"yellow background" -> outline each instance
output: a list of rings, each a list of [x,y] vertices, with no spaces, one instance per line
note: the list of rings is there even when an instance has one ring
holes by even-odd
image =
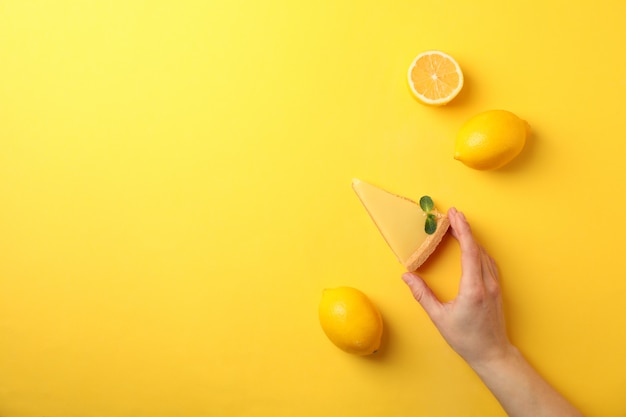
[[[0,413],[1,417],[195,416],[504,416],[498,404],[462,360],[446,345],[399,278],[402,270],[349,187],[354,176],[414,199],[429,193],[441,210],[453,205],[467,213],[477,236],[499,263],[510,336],[542,374],[589,416],[626,416],[626,280],[624,275],[626,83],[626,2],[618,0],[588,2],[540,1],[286,1],[13,0],[0,2]],[[489,108],[507,108],[530,122],[534,135],[521,156],[504,170],[476,172],[451,159],[455,132],[468,117]],[[325,338],[316,316],[322,288],[351,285],[367,293],[382,311],[386,328],[383,350],[375,357],[361,358],[342,353]],[[414,101],[404,77],[414,55],[430,48],[452,53],[464,70],[467,84],[459,97],[446,108],[429,108]],[[422,274],[444,300],[455,296],[460,268],[457,242],[448,237]]]

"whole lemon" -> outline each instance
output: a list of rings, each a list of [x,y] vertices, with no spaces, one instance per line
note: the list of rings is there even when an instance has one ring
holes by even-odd
[[[457,134],[454,158],[475,169],[484,170],[496,169],[505,165],[515,158],[523,149],[530,131],[530,127],[528,123],[509,111],[501,110],[491,110],[476,115],[465,123]]]
[[[323,331],[334,344],[345,352],[358,355],[368,355],[376,352],[380,346],[383,329],[382,317],[378,309],[364,293],[354,288],[347,287],[336,288],[323,290],[322,298],[319,307],[319,318]]]

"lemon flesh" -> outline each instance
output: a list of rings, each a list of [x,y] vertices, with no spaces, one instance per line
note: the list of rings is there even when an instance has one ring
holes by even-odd
[[[419,54],[410,65],[408,72],[408,79],[409,87],[414,96],[421,102],[425,104],[437,106],[445,105],[457,96],[462,89],[464,80],[463,74],[459,65],[451,56],[441,51],[427,51]]]
[[[456,140],[454,158],[462,162],[469,167],[480,170],[490,170],[500,168],[512,161],[523,149],[530,131],[528,123],[509,111],[501,110],[491,110],[479,114],[467,121],[459,131]]]
[[[347,287],[340,287],[331,289],[324,289],[319,307],[319,319],[323,330],[332,343],[345,352],[357,355],[368,355],[376,352],[380,347],[383,330],[382,316],[377,308],[365,294],[355,288]]]

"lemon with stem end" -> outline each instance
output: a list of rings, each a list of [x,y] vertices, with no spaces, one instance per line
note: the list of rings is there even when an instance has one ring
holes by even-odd
[[[511,112],[504,110],[489,110],[473,117],[464,124],[459,131],[456,138],[454,158],[462,162],[469,167],[480,170],[491,170],[500,168],[512,161],[522,150],[530,133],[530,127],[528,123]]]
[[[357,355],[368,355],[376,352],[380,347],[383,330],[382,317],[378,309],[374,304],[363,292],[351,287],[338,287],[340,288],[324,289],[319,307],[319,318],[323,331],[332,342],[343,351]]]

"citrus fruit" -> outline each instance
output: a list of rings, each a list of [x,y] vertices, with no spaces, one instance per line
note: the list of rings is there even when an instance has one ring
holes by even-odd
[[[319,319],[323,330],[329,339],[338,347],[348,353],[359,355],[368,355],[377,351],[380,346],[383,329],[382,317],[378,309],[364,293],[352,287],[340,287],[331,289],[324,289],[319,307]]]
[[[464,124],[459,131],[456,138],[454,158],[462,162],[469,167],[480,170],[488,170],[500,168],[515,158],[523,149],[530,131],[530,127],[528,123],[509,111],[501,110],[491,110],[479,114],[473,117]]]
[[[418,100],[429,105],[444,105],[451,101],[462,90],[464,79],[463,74],[457,62],[449,55],[440,51],[427,51],[421,53],[414,59],[409,68],[408,73],[408,80],[411,91]]]

